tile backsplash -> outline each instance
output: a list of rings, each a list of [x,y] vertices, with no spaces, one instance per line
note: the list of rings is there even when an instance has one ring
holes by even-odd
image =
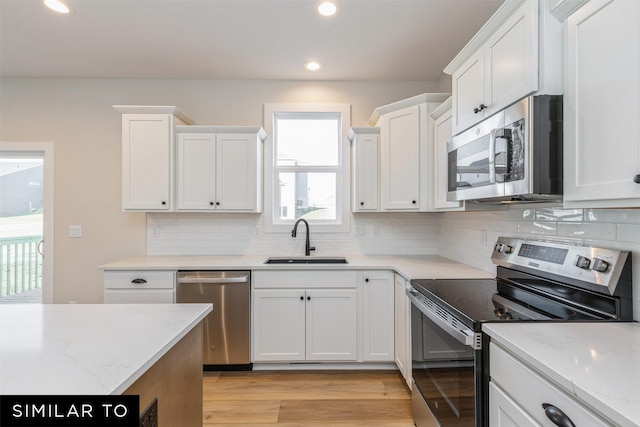
[[[299,229],[297,238],[292,238],[290,233],[264,233],[263,216],[256,214],[219,214],[195,213],[166,214],[154,213],[147,215],[147,255],[258,255],[281,256],[304,255],[305,235],[304,229]],[[351,216],[351,231],[347,233],[319,233],[311,226],[311,245],[316,247],[314,254],[320,256],[365,254],[365,255],[388,254],[418,255],[437,254],[438,227],[436,214],[395,213],[357,214]]]
[[[558,206],[543,205],[511,206],[508,210],[496,211],[466,212],[449,212],[438,215],[438,254],[445,257],[488,271],[495,271],[495,267],[490,260],[493,243],[501,236],[518,237],[539,240],[547,240],[630,251],[633,255],[633,270],[634,320],[640,320],[640,209],[564,209]]]
[[[564,209],[560,205],[512,205],[504,210],[436,213],[376,213],[351,215],[351,231],[347,233],[317,233],[311,228],[311,244],[316,247],[315,255],[323,256],[342,255],[420,255],[437,254],[491,272],[496,270],[490,259],[493,244],[499,236],[511,236],[531,239],[560,241],[574,244],[598,246],[632,251],[634,267],[634,318],[640,321],[640,209]],[[289,233],[264,233],[263,216],[258,214],[155,213],[147,215],[147,255],[257,255],[280,256],[303,255],[305,238],[303,230],[294,240]]]

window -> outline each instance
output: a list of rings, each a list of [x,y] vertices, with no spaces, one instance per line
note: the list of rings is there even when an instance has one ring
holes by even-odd
[[[289,231],[296,219],[303,218],[313,225],[315,231],[337,232],[349,230],[348,192],[349,188],[348,165],[348,144],[343,142],[350,125],[350,106],[343,104],[304,104],[265,104],[265,128],[270,136],[266,142],[265,187],[265,231]]]

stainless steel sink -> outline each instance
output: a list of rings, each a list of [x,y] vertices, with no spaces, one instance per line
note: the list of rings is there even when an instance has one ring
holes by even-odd
[[[268,264],[346,264],[349,262],[343,257],[270,257],[263,263]]]

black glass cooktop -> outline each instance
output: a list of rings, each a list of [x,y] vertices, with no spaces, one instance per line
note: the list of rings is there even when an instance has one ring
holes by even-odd
[[[495,279],[440,279],[430,280],[412,280],[411,283],[415,289],[427,297],[432,299],[435,303],[448,310],[472,329],[474,323],[492,320],[498,320],[494,312],[495,308],[491,297],[497,293],[497,284]]]
[[[507,284],[495,279],[443,279],[417,280],[410,281],[415,289],[440,306],[450,312],[467,326],[478,331],[481,323],[491,321],[499,321],[562,320],[566,321],[579,320],[600,320],[597,316],[550,298],[543,296],[541,292],[529,292],[520,287]]]

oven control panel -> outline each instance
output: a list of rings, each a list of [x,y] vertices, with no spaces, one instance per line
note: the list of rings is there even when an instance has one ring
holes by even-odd
[[[510,268],[516,266],[520,266],[587,282],[609,288],[610,294],[613,294],[614,288],[617,283],[625,263],[630,255],[628,252],[602,248],[572,245],[555,242],[527,240],[515,238],[501,237],[496,242],[491,258],[494,264]]]

